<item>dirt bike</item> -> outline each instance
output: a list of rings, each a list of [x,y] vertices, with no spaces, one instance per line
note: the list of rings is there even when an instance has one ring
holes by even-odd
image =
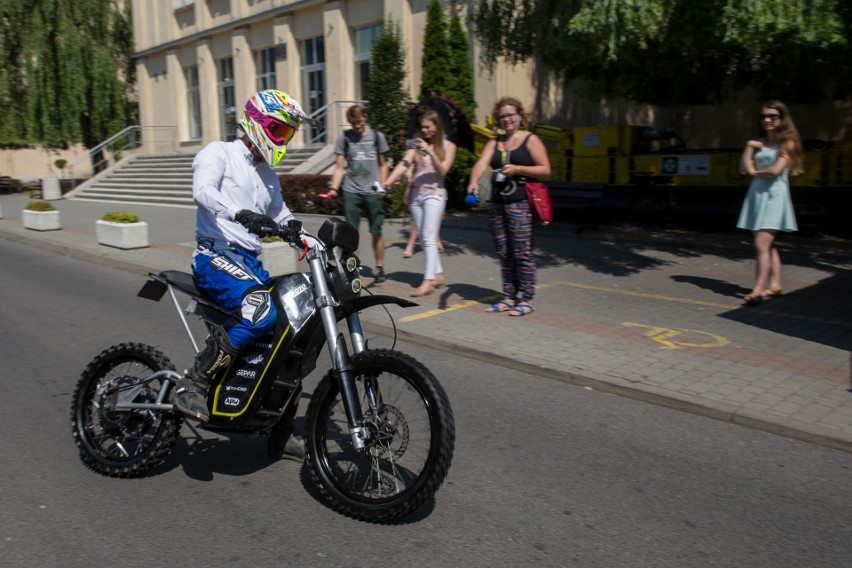
[[[269,452],[274,455],[290,434],[304,378],[313,371],[325,344],[332,364],[314,390],[305,416],[306,462],[315,483],[331,507],[354,518],[380,523],[407,515],[432,497],[444,480],[452,460],[455,437],[453,414],[446,393],[436,378],[422,363],[397,350],[368,348],[359,317],[361,310],[389,303],[408,308],[418,304],[392,296],[362,294],[357,257],[359,235],[355,227],[331,217],[318,229],[315,246],[303,248],[311,271],[274,277],[269,284],[279,317],[273,332],[244,349],[231,365],[214,376],[208,396],[209,428],[269,435]],[[73,436],[84,464],[98,473],[115,477],[139,477],[166,459],[179,434],[184,417],[170,403],[174,385],[181,376],[167,357],[153,346],[137,343],[120,343],[105,350],[93,359],[82,373],[73,396],[71,419]],[[199,315],[209,333],[239,315],[224,310],[195,286],[191,275],[177,270],[151,274],[138,295],[158,302],[168,292],[196,352],[198,347],[185,315]],[[276,230],[283,240],[302,246],[304,234],[299,221],[291,221]],[[190,297],[183,310],[176,291]],[[348,345],[339,325],[345,319],[348,329]]]

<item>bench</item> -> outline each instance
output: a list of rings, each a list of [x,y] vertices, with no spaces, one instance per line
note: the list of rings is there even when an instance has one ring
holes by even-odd
[[[9,176],[0,176],[0,193],[10,194],[15,192],[15,187],[12,178]]]
[[[574,182],[546,182],[554,210],[568,210],[576,212],[583,220],[575,233],[581,233],[587,229],[596,229],[598,225],[596,217],[596,205],[603,196],[603,185],[596,183]]]

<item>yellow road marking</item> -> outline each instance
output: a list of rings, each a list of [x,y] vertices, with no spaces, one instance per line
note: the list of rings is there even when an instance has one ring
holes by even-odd
[[[707,348],[722,347],[730,342],[725,338],[713,333],[690,329],[672,329],[630,322],[624,322],[622,325],[629,327],[636,327],[648,329],[642,334],[662,344],[664,349],[678,349],[682,347],[702,347]],[[708,336],[714,340],[712,342],[704,343],[691,343],[690,342],[669,340],[685,332]]]
[[[455,304],[451,304],[444,308],[436,309],[431,310],[409,316],[402,317],[399,321],[404,322],[412,321],[446,313],[452,311],[495,301],[503,296],[500,295],[492,295],[475,300],[471,300]]]

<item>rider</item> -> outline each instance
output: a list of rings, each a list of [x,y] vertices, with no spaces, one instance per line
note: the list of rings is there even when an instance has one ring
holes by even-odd
[[[193,197],[197,206],[196,247],[192,264],[194,283],[225,308],[239,313],[241,319],[226,329],[214,329],[208,337],[204,348],[197,354],[194,364],[177,383],[174,399],[176,409],[201,421],[209,420],[207,397],[210,381],[217,371],[227,367],[240,351],[255,339],[272,331],[276,321],[276,309],[267,286],[270,276],[257,256],[263,246],[260,236],[295,217],[284,203],[277,174],[271,169],[284,157],[288,143],[299,128],[305,115],[299,103],[287,94],[276,90],[265,90],[255,94],[247,101],[236,139],[230,142],[214,141],[198,152],[193,162]],[[270,442],[270,452],[277,441],[277,457],[304,458],[303,442],[292,435],[293,407],[292,415],[283,417]]]

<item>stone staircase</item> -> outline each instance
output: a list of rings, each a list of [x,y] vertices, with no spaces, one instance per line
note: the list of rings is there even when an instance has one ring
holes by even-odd
[[[191,154],[142,154],[126,158],[115,166],[86,181],[64,197],[73,199],[106,202],[136,203],[150,205],[183,206],[195,207],[192,197],[192,162],[195,156]],[[296,170],[318,152],[317,148],[304,148],[302,149],[288,149],[286,157],[275,169],[277,174],[300,173]]]

